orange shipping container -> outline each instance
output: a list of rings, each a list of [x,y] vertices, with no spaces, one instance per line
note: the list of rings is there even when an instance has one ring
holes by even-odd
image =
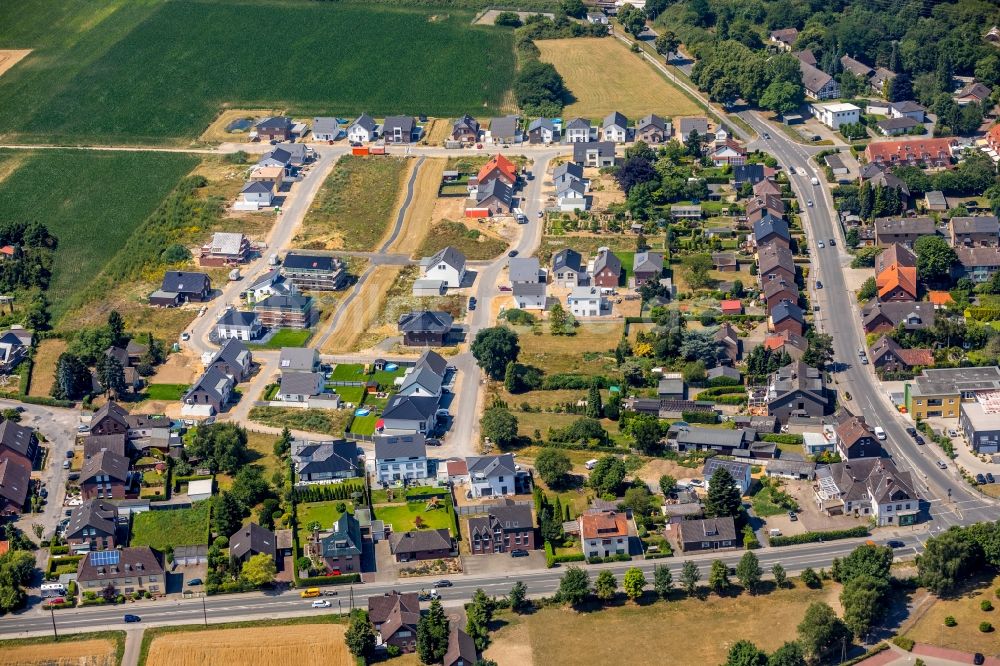
[[[352,147],[352,155],[357,156],[367,156],[369,153],[369,149],[366,147]]]
[[[489,217],[490,212],[488,208],[466,208],[465,213],[466,217],[475,218],[485,218]]]

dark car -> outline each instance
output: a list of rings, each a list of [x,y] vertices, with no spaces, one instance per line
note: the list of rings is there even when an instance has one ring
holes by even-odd
[[[995,479],[992,473],[988,472],[985,475],[987,482],[991,484],[995,483]]]
[[[508,252],[508,257],[512,257],[511,258],[515,257],[519,254],[518,250],[515,249]]]
[[[985,661],[985,656],[981,653],[975,653],[973,657],[973,664],[978,665],[982,665]]]
[[[339,592],[332,590],[324,590],[323,593],[324,596],[337,596]]]
[[[924,445],[925,442],[922,436],[918,435],[915,436],[915,441],[917,445]]]
[[[818,289],[822,289],[823,287],[822,282],[819,280],[817,280],[815,284],[817,290]]]
[[[917,437],[917,432],[915,428],[913,427],[906,427],[905,430],[909,436],[913,437],[913,438]]]
[[[828,242],[831,247],[836,246],[836,243],[834,238],[830,238]]]
[[[188,581],[188,586],[199,586],[203,584],[203,580],[199,578],[195,578]]]
[[[762,135],[765,140],[769,140],[771,138],[769,134],[770,133],[764,132],[763,135]]]
[[[448,580],[440,580],[434,584],[434,587],[439,588],[453,587],[453,583]]]
[[[899,548],[905,547],[905,543],[900,540],[890,540],[886,542],[887,546],[894,549]]]
[[[788,514],[789,520],[794,522],[798,520],[797,514],[793,511],[789,511]]]
[[[981,473],[978,473],[975,478],[977,483],[977,484],[984,485],[987,483],[985,476]]]
[[[40,489],[38,494],[43,498],[47,498],[48,494],[48,493],[47,489],[43,487],[43,488]]]
[[[529,556],[528,551],[521,549],[515,549],[511,551],[511,557],[525,557]]]
[[[132,614],[125,614],[123,619],[125,623],[136,623],[141,622],[140,616]]]
[[[72,459],[75,455],[74,451],[71,449],[66,451],[66,456],[68,458]]]
[[[470,297],[469,299],[468,306],[468,310],[472,311],[476,309],[476,307],[477,301],[475,297]]]

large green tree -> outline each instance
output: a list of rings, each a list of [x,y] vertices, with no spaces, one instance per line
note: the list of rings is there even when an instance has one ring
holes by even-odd
[[[767,666],[806,666],[806,660],[801,646],[796,642],[786,642],[767,658]]]
[[[250,584],[258,587],[273,582],[277,573],[276,564],[274,558],[267,553],[258,553],[250,557],[243,565],[241,571],[241,577]]]
[[[565,487],[568,476],[572,469],[572,464],[569,458],[563,450],[551,447],[544,447],[535,459],[535,469],[546,485],[553,489]]]
[[[752,594],[754,594],[762,578],[763,572],[757,557],[752,551],[747,551],[742,557],[736,568],[736,575],[743,587]]]
[[[518,430],[518,422],[516,416],[504,407],[494,406],[485,410],[480,421],[480,426],[483,436],[488,438],[498,446],[506,446],[516,439]]]
[[[830,654],[833,650],[841,647],[843,641],[847,641],[850,632],[828,604],[821,602],[814,602],[808,608],[798,627],[799,640],[805,652],[815,660],[820,661]]]
[[[944,238],[936,235],[926,235],[917,239],[914,245],[914,249],[917,255],[917,267],[918,275],[923,281],[936,282],[949,278],[951,268],[957,259],[957,255]]]
[[[625,462],[620,458],[613,455],[605,455],[600,458],[591,471],[588,482],[600,495],[617,495],[624,481],[626,474]]]
[[[616,595],[618,586],[617,581],[613,573],[608,570],[603,570],[598,575],[593,586],[593,592],[596,597],[603,601],[611,601]]]
[[[728,591],[730,584],[728,566],[721,560],[714,560],[711,565],[708,581],[709,587],[717,594],[723,594]]]
[[[472,353],[480,367],[493,379],[498,381],[502,380],[508,363],[516,361],[520,350],[517,334],[504,326],[497,326],[482,329],[477,333],[471,347]]]
[[[434,599],[431,603],[427,613],[421,616],[417,629],[416,646],[419,659],[423,664],[431,664],[440,663],[447,651],[449,639],[449,621],[444,611],[440,600]]]
[[[727,659],[723,666],[766,666],[767,662],[767,657],[766,653],[749,640],[739,640],[731,646],[727,654]]]
[[[588,573],[582,568],[574,566],[569,566],[560,580],[557,596],[559,600],[572,606],[578,606],[586,599],[590,591],[590,582]]]
[[[939,536],[928,539],[924,551],[917,559],[919,577],[922,585],[939,595],[951,593],[970,571],[975,563],[976,553],[974,546],[959,529],[953,527]]]
[[[247,447],[247,431],[237,424],[226,422],[199,426],[185,448],[188,455],[202,460],[204,465],[214,472],[225,472],[234,475],[249,459],[249,451]]]
[[[653,570],[654,580],[654,590],[662,599],[667,599],[673,587],[673,575],[668,565],[656,565]]]
[[[725,469],[720,467],[713,474],[709,482],[709,487],[705,503],[705,513],[712,517],[736,517],[741,510],[742,504],[740,490],[730,473]]]
[[[681,584],[688,595],[693,595],[697,590],[698,583],[701,577],[700,571],[696,563],[692,561],[685,561],[682,567],[680,579]]]
[[[842,589],[840,599],[843,610],[843,619],[845,624],[855,636],[861,639],[867,635],[875,623],[883,616],[885,611],[884,600],[889,588],[888,581],[866,574],[862,574],[852,578]]]
[[[365,660],[365,664],[370,659],[374,652],[376,645],[376,634],[367,612],[361,609],[356,609],[351,612],[349,624],[345,634],[345,641],[352,655]]]

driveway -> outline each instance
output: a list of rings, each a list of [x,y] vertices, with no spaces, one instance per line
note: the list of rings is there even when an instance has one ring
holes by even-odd
[[[533,570],[543,569],[546,565],[544,551],[540,550],[529,551],[529,557],[513,557],[509,554],[503,553],[479,555],[463,555],[461,559],[466,574],[471,575],[483,574],[488,575],[498,575]]]

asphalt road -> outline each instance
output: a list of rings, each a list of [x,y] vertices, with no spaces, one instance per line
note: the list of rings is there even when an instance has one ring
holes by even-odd
[[[758,139],[749,147],[764,150],[776,157],[785,168],[793,166],[797,174],[789,176],[793,190],[799,199],[804,227],[808,232],[811,261],[808,289],[812,303],[820,305],[820,311],[816,312],[818,329],[833,336],[834,360],[839,370],[832,375],[841,400],[845,402],[844,392],[850,392],[852,399],[849,403],[852,411],[862,414],[870,425],[881,425],[887,433],[886,447],[898,467],[913,472],[919,493],[927,500],[937,528],[980,520],[994,520],[997,515],[997,504],[967,487],[952,463],[945,471],[936,466],[936,461],[950,462],[939,448],[932,445],[918,446],[903,429],[913,424],[894,408],[871,366],[861,365],[857,349],[865,347],[859,308],[853,293],[847,286],[844,270],[850,263],[828,185],[822,172],[809,157],[822,149],[795,143],[778,130],[772,130],[769,139]],[[754,112],[744,112],[739,115],[761,135],[770,129]],[[823,289],[815,289],[815,279],[821,279]],[[815,176],[821,184],[814,187],[809,180]],[[827,247],[819,250],[816,242],[822,239]],[[838,241],[835,247],[828,245],[831,238]],[[813,208],[806,205],[808,200],[813,200]]]

